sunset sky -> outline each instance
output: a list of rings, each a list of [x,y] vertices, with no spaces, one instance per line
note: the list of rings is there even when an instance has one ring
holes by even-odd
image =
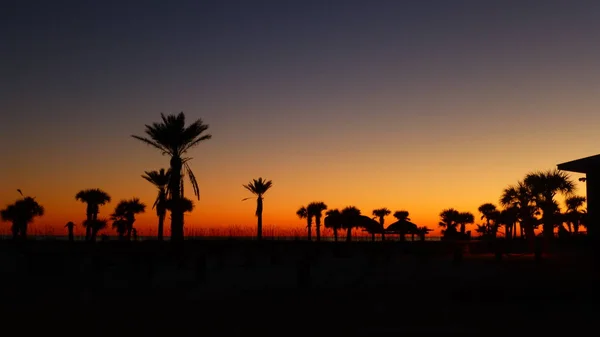
[[[286,229],[303,228],[306,223],[295,216],[296,209],[312,201],[323,201],[333,209],[355,204],[365,215],[380,207],[409,210],[413,222],[436,230],[440,210],[451,207],[476,214],[479,204],[498,201],[502,188],[519,180],[529,171],[556,168],[555,164],[600,153],[600,1],[379,1],[375,0],[219,1],[109,1],[16,1],[1,10],[0,152],[5,156],[1,162],[0,208],[18,199],[17,188],[46,206],[46,215],[35,222],[32,228],[61,228],[67,221],[82,222],[86,207],[73,198],[80,189],[100,188],[110,193],[114,202],[101,208],[100,217],[107,217],[120,199],[138,196],[151,207],[156,194],[154,187],[140,177],[144,171],[168,167],[168,158],[129,136],[143,134],[144,125],[160,120],[160,114],[184,111],[190,121],[201,117],[214,137],[189,153],[202,193],[194,212],[186,220],[186,227],[196,229],[255,225],[254,201],[240,201],[250,195],[241,185],[261,176],[275,182],[265,198],[264,223]],[[156,217],[150,207],[135,225],[143,229],[155,228]],[[585,195],[585,185],[577,183],[579,194]]]

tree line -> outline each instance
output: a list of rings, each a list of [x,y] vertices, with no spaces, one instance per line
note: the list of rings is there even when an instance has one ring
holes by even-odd
[[[575,185],[567,173],[556,170],[531,172],[521,180],[503,190],[499,199],[501,209],[492,203],[484,203],[478,209],[484,223],[477,226],[476,232],[484,239],[496,239],[502,228],[505,239],[523,238],[531,242],[535,239],[535,230],[542,225],[542,234],[547,241],[553,239],[556,227],[561,235],[578,235],[581,227],[587,227],[587,214],[584,208],[585,198],[574,194]],[[194,202],[184,196],[184,176],[189,177],[195,198],[200,199],[200,189],[190,165],[191,158],[186,156],[188,150],[213,137],[205,132],[210,128],[199,119],[186,126],[185,114],[161,115],[161,121],[145,126],[145,136],[131,135],[136,139],[158,150],[169,157],[169,168],[143,172],[142,177],[156,188],[157,196],[152,206],[158,218],[158,240],[163,240],[166,215],[170,212],[171,241],[178,242],[184,239],[184,214],[193,210]],[[306,220],[307,239],[312,241],[313,223],[316,241],[321,241],[321,226],[333,230],[334,240],[338,241],[338,231],[346,230],[346,241],[351,241],[353,229],[360,228],[369,233],[374,241],[377,234],[385,241],[385,234],[398,234],[399,240],[404,241],[407,235],[418,236],[422,241],[431,229],[418,226],[410,221],[409,212],[404,210],[394,211],[395,222],[385,227],[385,217],[391,214],[390,210],[384,207],[372,210],[371,217],[364,215],[356,206],[348,206],[342,209],[329,209],[323,201],[315,201],[297,209],[296,216]],[[99,188],[80,190],[74,197],[86,205],[85,239],[94,242],[99,231],[105,229],[110,221],[120,240],[130,240],[136,233],[134,225],[136,215],[145,212],[147,206],[137,198],[122,200],[118,203],[109,219],[98,219],[99,208],[112,200],[110,195]],[[23,197],[0,211],[0,219],[12,224],[11,230],[14,238],[27,238],[27,226],[35,218],[44,215],[44,208],[32,197]],[[470,233],[465,227],[475,223],[475,216],[469,212],[460,212],[452,207],[441,211],[439,226],[442,230],[443,239],[455,239],[468,238]],[[257,239],[262,239],[262,217],[264,206],[264,195],[273,187],[273,181],[259,177],[242,186],[254,195],[250,198],[256,199]],[[564,211],[556,199],[559,194],[565,196]],[[72,240],[74,223],[70,221],[66,226]]]

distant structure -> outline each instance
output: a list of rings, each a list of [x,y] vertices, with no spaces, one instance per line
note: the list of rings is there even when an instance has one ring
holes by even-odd
[[[559,170],[586,174],[585,178],[579,180],[585,182],[586,186],[588,221],[588,234],[596,240],[598,240],[598,231],[597,227],[600,222],[600,154],[583,158],[556,165]]]

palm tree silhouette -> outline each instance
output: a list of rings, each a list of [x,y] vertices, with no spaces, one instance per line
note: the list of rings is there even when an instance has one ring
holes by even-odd
[[[325,227],[328,228],[332,229],[334,236],[334,241],[337,242],[338,240],[338,230],[342,228],[342,221],[341,212],[337,209],[331,209],[326,212],[326,216],[324,220]],[[298,211],[302,210],[302,208]]]
[[[460,212],[459,212],[453,208],[445,209],[440,213],[440,221],[438,225],[443,228],[442,233],[444,237],[450,238],[457,235],[457,229],[460,219]]]
[[[209,127],[200,118],[186,127],[185,122],[185,114],[182,112],[177,115],[173,114],[166,116],[161,113],[161,122],[146,126],[145,133],[149,138],[132,135],[132,137],[141,141],[160,150],[162,153],[170,156],[170,180],[168,186],[170,198],[176,200],[172,205],[174,207],[171,211],[171,240],[177,242],[184,240],[184,210],[178,207],[185,204],[183,203],[175,202],[184,198],[183,183],[184,169],[190,180],[195,194],[199,201],[200,195],[199,188],[195,177],[188,163],[192,158],[182,157],[192,148],[198,145],[203,141],[211,138],[211,134],[204,134]]]
[[[24,241],[27,237],[28,224],[32,222],[37,217],[44,215],[44,207],[39,204],[33,197],[25,197],[19,200],[0,211],[0,218],[4,221],[12,223],[12,229],[13,239],[22,238]]]
[[[385,217],[392,213],[391,212],[388,208],[383,207],[383,208],[376,209],[372,211],[372,215],[376,217],[378,217],[380,228],[381,237],[382,241],[385,241],[385,230],[384,225],[385,221]]]
[[[354,206],[349,206],[345,208],[341,211],[342,227],[347,230],[346,239],[347,242],[350,242],[352,238],[351,232],[353,228],[359,226],[361,211]]]
[[[473,224],[474,222],[474,216],[472,213],[468,212],[460,212],[459,214],[458,221],[457,221],[460,226],[460,232],[463,237],[466,235],[466,225],[469,224]]]
[[[107,220],[105,219],[92,219],[90,220],[85,220],[83,224],[86,229],[86,233],[89,228],[90,234],[90,236],[89,241],[94,242],[96,241],[97,233],[101,230],[107,227]]]
[[[309,212],[307,207],[303,206],[296,211],[296,215],[301,219],[306,219],[307,223],[307,240],[311,242],[311,236],[312,220],[312,216]]]
[[[120,240],[125,240],[128,227],[128,225],[127,221],[124,217],[113,214],[111,217],[112,221],[113,219],[112,228],[117,232],[119,239]]]
[[[255,214],[257,218],[257,239],[260,240],[262,239],[262,224],[263,202],[263,196],[273,185],[272,181],[264,179],[261,177],[257,178],[259,179],[255,179],[246,185],[242,186],[256,196],[257,201],[257,205]],[[246,198],[242,200],[250,199],[251,198]]]
[[[308,216],[310,217],[314,216],[315,220],[316,237],[316,241],[320,241],[320,230],[321,224],[322,212],[327,210],[327,205],[323,202],[312,202],[308,204],[307,208]]]
[[[425,226],[421,226],[423,227],[418,227],[416,231],[419,236],[421,241],[425,241],[425,236],[432,230]]]
[[[498,227],[498,218],[500,214],[495,205],[491,203],[485,203],[479,206],[478,211],[482,214],[481,219],[486,221],[486,232],[490,234],[492,238],[496,238],[496,235]]]
[[[586,201],[586,198],[582,196],[571,196],[565,199],[566,211],[565,213],[569,228],[569,232],[576,234],[578,234],[580,223],[581,225],[581,220],[583,212],[580,209]]]
[[[529,186],[534,198],[535,205],[542,211],[543,235],[546,248],[549,248],[548,245],[554,238],[554,228],[558,224],[560,210],[558,204],[554,198],[558,194],[569,196],[574,192],[575,186],[569,175],[563,171],[553,170],[548,171],[528,173],[524,179],[525,185]]]
[[[74,240],[74,229],[75,225],[73,222],[69,221],[64,227],[68,229],[68,240],[71,242],[75,241]]]
[[[86,220],[96,220],[99,212],[99,206],[104,205],[111,201],[111,197],[105,192],[100,189],[88,189],[79,191],[74,198],[77,200],[87,204],[86,213]],[[91,239],[92,230],[92,226],[86,226],[86,241]]]
[[[124,221],[126,227],[125,236],[127,240],[131,240],[131,234],[133,229],[133,225],[135,221],[135,215],[141,213],[145,212],[146,205],[137,198],[133,198],[128,200],[121,200],[117,205],[114,212],[111,216],[117,223],[112,226],[117,225],[117,229],[118,233]]]
[[[141,176],[156,187],[158,191],[157,197],[152,207],[154,209],[156,209],[156,213],[158,217],[158,232],[157,239],[162,242],[163,238],[164,226],[164,222],[166,215],[166,210],[165,203],[169,196],[168,190],[168,186],[170,179],[171,175],[170,170],[161,169],[158,171],[145,171],[145,174]]]
[[[520,181],[515,185],[509,186],[504,189],[500,198],[500,204],[505,207],[506,210],[516,216],[522,229],[524,229],[529,245],[530,251],[533,251],[535,243],[535,234],[534,230],[536,225],[536,220],[535,215],[537,212],[537,207],[534,202],[534,196],[531,188],[522,181]],[[510,239],[511,237],[512,229],[506,233],[506,237]]]

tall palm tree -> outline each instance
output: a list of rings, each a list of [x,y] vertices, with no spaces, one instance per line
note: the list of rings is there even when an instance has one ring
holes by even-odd
[[[392,213],[391,212],[388,208],[383,207],[383,208],[376,209],[372,211],[372,215],[376,217],[378,217],[379,225],[380,223],[381,237],[382,241],[385,241],[385,230],[384,225],[385,221],[385,217]]]
[[[142,177],[156,187],[158,191],[157,197],[152,207],[154,209],[156,209],[156,213],[158,217],[158,232],[157,239],[162,242],[163,238],[164,226],[164,222],[166,215],[166,208],[165,203],[169,196],[168,190],[168,186],[170,179],[171,175],[170,170],[161,169],[158,171],[145,171],[145,173]]]
[[[360,221],[361,211],[354,206],[349,206],[344,208],[341,212],[342,227],[347,229],[346,241],[350,243],[352,236],[351,232],[353,228],[358,226]]]
[[[558,222],[559,206],[555,199],[556,194],[562,194],[568,197],[575,191],[575,185],[571,178],[567,173],[553,169],[553,170],[533,172],[526,175],[524,182],[530,189],[535,198],[534,199],[535,204],[542,212],[543,231],[544,241],[546,245],[550,243],[554,237],[554,229]]]
[[[260,176],[258,179],[254,179],[249,183],[242,186],[256,196],[257,201],[257,205],[255,214],[257,218],[257,239],[260,240],[262,239],[262,224],[263,202],[263,196],[273,185],[272,181],[264,179]],[[244,200],[251,199],[249,198],[245,198]]]
[[[184,171],[188,176],[193,188],[194,193],[199,201],[200,193],[197,181],[189,165],[190,157],[183,157],[188,151],[202,142],[211,138],[211,134],[204,134],[209,127],[200,119],[186,126],[184,113],[182,113],[167,115],[161,114],[161,122],[146,126],[145,132],[147,137],[132,135],[132,137],[152,146],[161,151],[163,155],[170,155],[170,171],[171,173],[168,187],[170,198],[174,200],[172,206],[174,207],[171,211],[171,240],[177,242],[183,241],[184,237],[184,210],[179,208],[185,204],[176,201],[184,198],[183,181]]]
[[[87,204],[86,213],[86,220],[96,220],[99,212],[99,206],[104,205],[111,201],[111,197],[107,193],[100,189],[96,188],[97,189],[88,189],[79,191],[74,198],[77,200]],[[86,241],[91,239],[92,230],[92,226],[86,226]]]
[[[308,204],[307,209],[309,216],[314,216],[315,220],[316,237],[316,241],[320,241],[320,230],[321,224],[322,212],[327,210],[327,205],[323,202],[312,202]]]
[[[487,233],[491,234],[492,238],[496,238],[496,236],[498,225],[497,221],[500,213],[497,209],[496,205],[489,203],[485,203],[479,206],[478,211],[482,214],[481,219],[486,221],[486,227]]]
[[[583,213],[581,209],[586,201],[586,198],[582,196],[571,196],[565,199],[566,209],[566,215],[568,223],[569,228],[569,232],[573,233],[577,236],[580,227],[582,215]]]
[[[37,202],[33,197],[25,197],[19,200],[0,211],[0,218],[4,221],[12,223],[12,227],[13,239],[17,239],[19,237],[24,240],[27,238],[27,234],[28,224],[32,222],[37,217],[44,215],[44,207]]]
[[[394,212],[393,216],[397,219],[397,223],[399,224],[398,228],[399,238],[400,241],[405,241],[406,239],[406,235],[409,231],[411,229],[406,226],[406,225],[410,220],[409,216],[409,212],[405,210],[400,210]],[[390,229],[391,225],[387,228]]]
[[[111,216],[115,221],[124,220],[126,225],[126,231],[125,236],[127,240],[131,240],[131,234],[133,229],[133,225],[135,221],[135,215],[141,213],[145,212],[146,205],[137,198],[133,198],[128,200],[121,200],[117,205],[114,212]],[[119,225],[123,225],[120,222]]]
[[[324,220],[325,227],[327,228],[331,228],[333,232],[334,236],[334,241],[337,242],[338,240],[338,230],[342,228],[342,219],[341,212],[337,209],[331,209],[326,212],[326,216]]]
[[[309,212],[307,207],[303,206],[296,211],[296,215],[301,219],[306,219],[307,223],[307,240],[311,242],[312,236],[311,238],[312,230],[312,216]]]

